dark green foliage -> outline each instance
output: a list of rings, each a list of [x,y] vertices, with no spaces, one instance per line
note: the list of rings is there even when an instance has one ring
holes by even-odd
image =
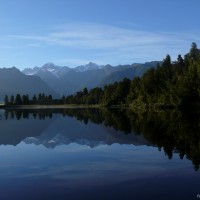
[[[28,94],[24,95],[17,94],[15,98],[13,97],[15,96],[11,95],[10,100],[9,102],[9,98],[6,94],[5,99],[7,103],[4,104],[7,105],[22,105],[39,104],[46,104],[44,105],[51,104],[57,104],[61,102],[61,100],[54,100],[52,99],[52,95],[48,95],[48,96],[43,93],[39,93],[38,95],[33,95],[32,99],[30,99]]]
[[[96,88],[91,89],[87,97],[86,102],[88,104],[97,104],[102,101],[103,91],[101,88],[96,87]]]
[[[108,85],[104,86],[104,89],[97,87],[92,89],[88,91],[87,88],[84,88],[83,91],[80,91],[78,92],[74,95],[70,95],[65,98],[65,103],[70,104],[100,104],[108,106],[113,105],[118,105],[125,104],[126,102],[126,98],[129,92],[131,82],[129,79],[125,78],[124,80],[120,82],[116,82],[113,84]]]
[[[134,79],[131,83],[131,88],[127,98],[128,102],[133,104],[138,100],[148,106],[155,106],[155,104],[164,105],[169,105],[178,106],[182,108],[191,108],[200,98],[200,52],[197,48],[196,44],[193,42],[190,52],[186,55],[184,59],[179,54],[177,59],[178,60],[171,64],[171,59],[169,55],[164,59],[162,65],[157,67],[156,69],[150,69],[143,75],[141,79]]]
[[[29,95],[23,95],[22,98],[22,103],[25,105],[29,104],[30,99],[29,101]]]
[[[17,94],[15,100],[15,104],[22,104],[22,99],[20,95],[21,94]]]

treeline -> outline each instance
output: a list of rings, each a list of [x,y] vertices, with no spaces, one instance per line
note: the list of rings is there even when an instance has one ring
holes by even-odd
[[[137,77],[132,80],[125,78],[123,81],[104,86],[103,88],[97,87],[90,90],[86,88],[74,94],[75,95],[63,96],[61,99],[53,100],[51,95],[47,96],[40,94],[37,99],[36,94],[30,101],[27,95],[23,95],[20,100],[19,93],[14,100],[13,96],[9,99],[6,95],[5,100],[5,104],[40,104],[87,104],[85,105],[97,104],[105,106],[120,105],[130,106],[134,108],[146,108],[154,106],[161,107],[172,107],[191,108],[191,106],[197,106],[200,99],[200,51],[197,47],[196,43],[192,43],[190,51],[183,58],[179,54],[176,61],[172,62],[170,55],[167,55],[163,62],[156,67],[149,70],[141,77]]]
[[[124,80],[119,82],[116,82],[113,84],[108,85],[104,86],[104,88],[97,87],[92,89],[88,91],[88,90],[89,89],[85,88],[81,91],[77,92],[75,95],[71,95],[64,97],[63,98],[64,103],[67,104],[86,104],[90,105],[93,104],[97,104],[106,106],[115,105],[119,105],[126,104],[126,98],[129,92],[130,84],[131,84],[131,80],[124,78]]]
[[[83,91],[79,91],[74,95],[63,97],[64,103],[69,104],[101,104],[106,106],[115,105],[128,105],[134,107],[150,107],[154,106],[163,107],[179,107],[184,108],[187,106],[188,108],[197,104],[200,99],[200,51],[197,47],[196,43],[192,43],[191,47],[190,52],[185,55],[183,59],[181,55],[179,55],[176,61],[172,62],[170,55],[167,55],[163,62],[156,67],[158,68],[153,68],[147,71],[141,78],[137,77],[132,80],[126,79],[120,82],[116,82],[113,84],[105,86],[104,89],[97,87],[88,91],[86,87]]]
[[[30,99],[28,94],[24,95],[17,94],[16,96],[12,95],[10,97],[7,95],[5,95],[4,101],[5,105],[35,105],[33,104],[40,105],[46,105],[57,104],[61,104],[64,102],[60,99],[54,99],[53,100],[52,95],[45,95],[44,93],[40,93],[37,95],[33,95],[32,99],[31,97]]]

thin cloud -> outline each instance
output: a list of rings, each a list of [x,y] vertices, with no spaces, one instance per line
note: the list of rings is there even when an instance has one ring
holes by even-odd
[[[138,46],[155,45],[167,45],[180,44],[184,42],[184,40],[188,38],[191,39],[188,35],[181,33],[155,32],[155,33],[145,31],[133,30],[105,25],[90,24],[86,23],[87,24],[67,24],[58,30],[54,32],[47,33],[45,36],[35,35],[9,35],[1,38],[5,40],[11,39],[20,40],[24,40],[42,42],[48,44],[67,46],[72,47],[76,47],[76,45],[81,45],[78,47],[88,48],[92,48],[107,49],[119,47],[128,47],[137,48]],[[196,36],[195,39],[199,41],[199,37]]]
[[[142,60],[154,60],[157,58],[162,58],[169,53],[175,58],[179,54],[183,54],[187,52],[192,42],[200,42],[200,37],[194,33],[182,33],[160,32],[150,32],[146,31],[122,28],[106,25],[87,23],[68,23],[54,29],[45,35],[9,35],[1,37],[0,42],[10,41],[9,46],[10,47],[12,41],[25,44],[29,47],[39,48],[42,46],[51,46],[69,48],[76,50],[82,51],[82,55],[88,57],[85,59],[79,58],[81,60],[88,60],[89,55],[94,49],[95,53],[92,56],[93,59],[100,60],[101,55],[103,55],[102,62],[111,62],[115,59],[119,61],[124,59],[129,60],[135,60],[135,62]],[[79,59],[74,56],[70,61]],[[66,60],[66,58],[60,58],[60,62]]]

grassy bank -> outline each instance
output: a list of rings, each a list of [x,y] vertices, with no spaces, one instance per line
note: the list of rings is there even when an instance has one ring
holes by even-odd
[[[73,108],[99,108],[103,106],[99,105],[86,105],[70,104],[63,104],[59,105],[0,105],[0,109],[60,109],[64,108],[62,109]]]

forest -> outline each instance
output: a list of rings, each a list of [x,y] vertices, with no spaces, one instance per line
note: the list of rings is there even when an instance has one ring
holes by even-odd
[[[178,54],[177,60],[172,62],[169,54],[163,60],[161,64],[158,64],[156,68],[151,68],[141,77],[137,77],[132,80],[125,78],[119,82],[115,82],[114,84],[106,85],[102,88],[98,87],[89,90],[86,88],[73,94],[68,96],[64,96],[60,99],[53,99],[51,95],[39,94],[34,96],[30,99],[28,95],[23,95],[17,94],[15,98],[13,95],[11,97],[5,96],[5,105],[50,104],[72,104],[95,105],[105,106],[107,107],[117,105],[144,109],[153,107],[166,108],[173,108],[190,109],[200,107],[199,101],[200,97],[200,51],[197,47],[197,43],[192,43],[190,50],[184,57]]]

